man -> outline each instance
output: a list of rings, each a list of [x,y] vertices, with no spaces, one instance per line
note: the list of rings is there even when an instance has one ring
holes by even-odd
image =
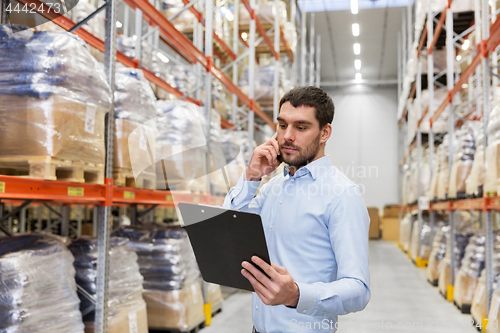
[[[271,266],[254,256],[251,263],[242,262],[242,274],[249,280],[255,291],[253,295],[253,312],[254,332],[265,333],[290,332],[335,332],[338,327],[338,315],[363,310],[369,300],[368,241],[369,217],[359,188],[338,170],[324,153],[325,145],[331,134],[334,109],[333,100],[322,90],[315,87],[299,87],[290,91],[281,98],[277,133],[269,140],[255,149],[248,167],[237,184],[226,196],[223,207],[261,215],[271,262]],[[269,174],[280,165],[279,155],[286,164],[284,173],[276,176],[261,188],[260,194],[254,197],[262,176]],[[260,266],[267,276],[255,267]]]

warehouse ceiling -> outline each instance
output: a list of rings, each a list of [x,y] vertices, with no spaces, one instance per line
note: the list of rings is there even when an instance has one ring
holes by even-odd
[[[397,79],[397,48],[398,32],[401,31],[402,14],[406,7],[387,7],[383,8],[374,8],[366,9],[360,8],[358,14],[354,15],[350,10],[342,10],[315,12],[315,33],[321,35],[321,81],[323,87],[347,84],[354,81],[356,70],[354,66],[354,59],[361,59],[361,70],[362,78],[365,83],[381,82],[394,84]],[[351,28],[353,23],[359,23],[360,37],[354,37]],[[361,53],[358,57],[353,54],[353,45],[356,41],[361,45]],[[390,2],[386,0],[379,0],[378,2]],[[310,15],[307,22],[310,23]]]

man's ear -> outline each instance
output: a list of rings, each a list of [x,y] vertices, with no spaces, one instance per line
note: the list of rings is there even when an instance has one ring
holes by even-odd
[[[321,143],[325,143],[330,137],[331,136],[332,130],[331,124],[327,123],[321,130],[321,136],[320,141]]]

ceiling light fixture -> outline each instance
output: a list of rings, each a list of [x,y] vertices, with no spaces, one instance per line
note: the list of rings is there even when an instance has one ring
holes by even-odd
[[[121,22],[120,21],[116,21],[116,26],[117,28],[121,28],[123,26]]]
[[[457,55],[456,58],[457,61],[460,61],[462,59],[461,55]]]
[[[358,43],[354,43],[353,46],[353,50],[355,55],[359,55],[360,53],[360,44]]]
[[[353,25],[352,23],[352,32],[353,36],[357,37],[360,34],[359,25],[358,23],[354,23]]]
[[[247,40],[248,36],[249,35],[245,32],[244,31],[241,35],[242,38],[245,42]]]
[[[358,0],[350,0],[351,10],[352,14],[357,14],[358,12]]]
[[[355,76],[355,81],[357,82],[361,82],[362,78],[362,74],[360,73],[356,73]]]
[[[361,61],[360,59],[356,59],[354,62],[354,65],[356,70],[360,70],[361,68]]]

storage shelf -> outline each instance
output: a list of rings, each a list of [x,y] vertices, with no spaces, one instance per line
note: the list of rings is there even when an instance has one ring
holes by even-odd
[[[430,203],[430,208],[425,210],[429,211],[442,211],[471,210],[487,211],[494,210],[500,210],[500,197],[487,197],[483,198],[466,199],[456,200],[451,200],[438,202],[434,202]],[[418,205],[400,205],[400,211],[404,213],[413,211],[418,209]]]
[[[106,185],[79,183],[36,179],[32,178],[0,175],[0,199],[15,200],[35,200],[52,201],[65,204],[92,204],[97,205],[105,202],[105,189]],[[203,194],[198,194],[175,192],[160,190],[151,190],[113,186],[113,191],[112,202],[118,204],[123,204],[134,205],[138,204],[145,205],[158,205],[162,207],[174,208],[173,194],[178,202],[191,203],[197,204],[222,205],[225,197],[219,196],[214,196]]]

